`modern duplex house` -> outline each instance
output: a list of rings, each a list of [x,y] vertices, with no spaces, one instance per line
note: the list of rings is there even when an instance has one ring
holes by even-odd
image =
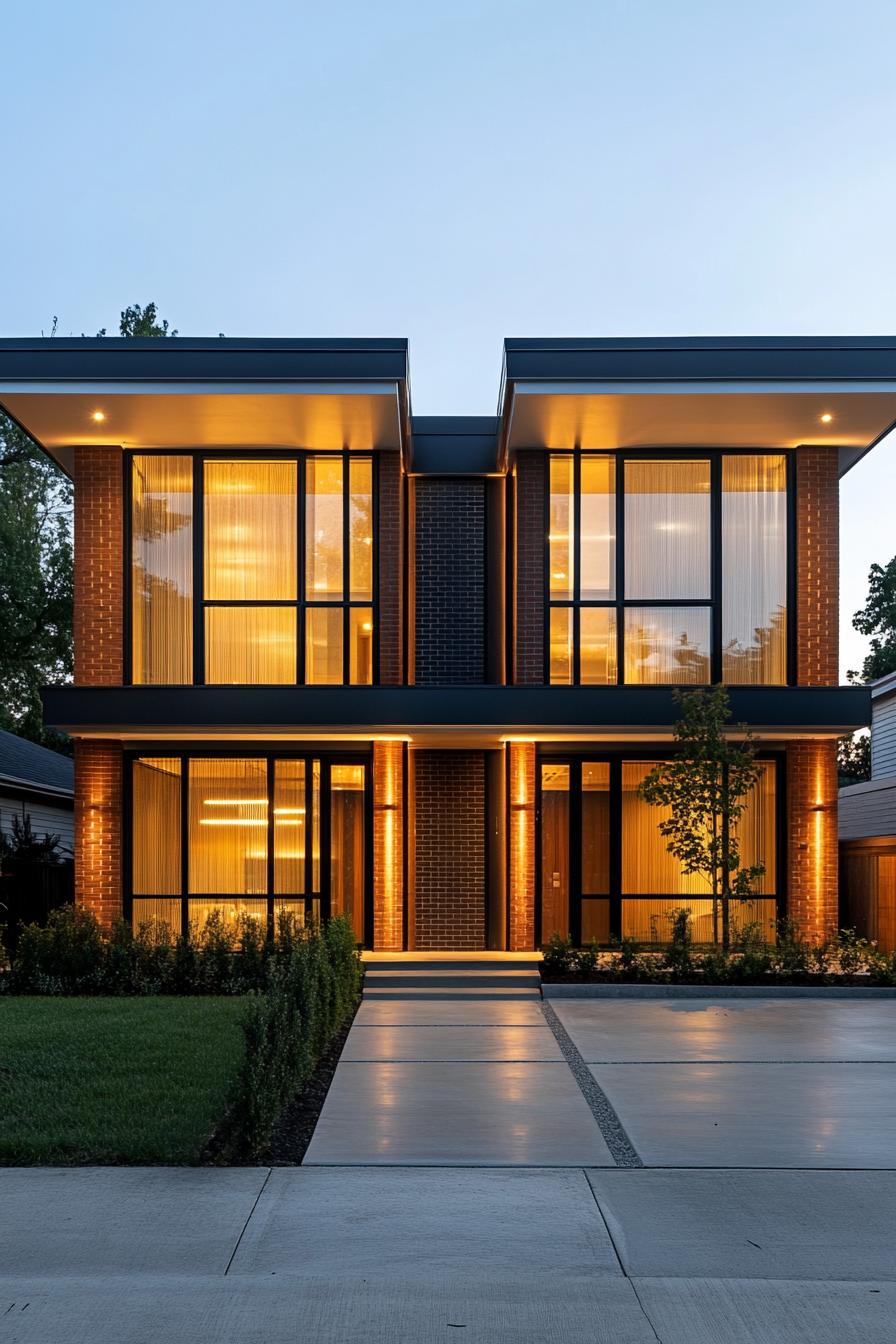
[[[763,774],[741,826],[745,858],[766,863],[751,915],[768,924],[785,911],[815,936],[838,923],[836,737],[870,721],[869,692],[838,685],[838,478],[896,424],[896,339],[507,340],[495,417],[426,418],[411,414],[406,341],[180,339],[0,341],[0,403],[75,480],[76,656],[75,684],[45,691],[46,721],[75,736],[77,899],[107,923],[118,915],[186,927],[217,906],[273,921],[278,910],[350,916],[360,942],[377,950],[531,950],[559,930],[581,941],[664,929],[663,913],[685,901],[708,929],[708,893],[677,870],[637,784],[672,748],[673,688],[726,683],[734,716],[762,736]]]

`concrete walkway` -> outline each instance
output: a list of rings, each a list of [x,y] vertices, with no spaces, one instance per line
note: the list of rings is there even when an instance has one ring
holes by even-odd
[[[536,1004],[368,1004],[357,1018],[305,1164],[301,1168],[0,1170],[0,1344],[154,1344],[165,1339],[201,1344],[423,1344],[451,1340],[531,1344],[892,1344],[896,1302],[896,1148],[885,1144],[879,1109],[896,1116],[892,1041],[896,1004],[687,1004],[557,1004],[560,1026],[555,1033]],[[623,1170],[614,1117],[643,1166]],[[786,1080],[808,1068],[817,1081],[794,1092]],[[729,1071],[747,1071],[755,1086],[731,1090]],[[840,1070],[860,1080],[847,1107]],[[872,1141],[880,1170],[859,1169]],[[743,1169],[745,1155],[766,1157],[765,1169]],[[728,1130],[728,1143],[710,1140],[716,1127]]]

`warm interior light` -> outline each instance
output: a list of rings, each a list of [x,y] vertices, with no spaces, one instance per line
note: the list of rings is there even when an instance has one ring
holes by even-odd
[[[208,799],[204,800],[204,805],[209,806],[267,806],[267,798],[259,799]]]
[[[105,414],[102,410],[96,409],[91,414],[91,419],[96,423],[102,423],[106,418]]]
[[[244,826],[267,827],[267,820],[247,818],[200,818],[200,825],[207,826]]]
[[[372,632],[372,622],[363,622],[361,626],[362,631],[366,633]]]
[[[821,415],[820,419],[822,423],[827,424],[831,422],[833,418],[832,414],[826,412]]]

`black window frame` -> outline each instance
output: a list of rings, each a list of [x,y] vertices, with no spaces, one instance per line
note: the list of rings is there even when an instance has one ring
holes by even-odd
[[[581,685],[580,613],[583,609],[600,608],[615,612],[617,676],[615,686],[668,684],[694,687],[721,683],[723,668],[723,517],[722,462],[725,457],[744,456],[784,457],[786,475],[786,586],[787,598],[786,641],[786,686],[796,685],[796,628],[795,453],[785,449],[749,448],[656,448],[636,449],[556,449],[544,453],[543,582],[544,604],[543,645],[543,680],[545,685]],[[680,461],[707,461],[710,466],[710,596],[706,598],[649,599],[625,597],[625,461],[660,459]],[[627,608],[708,608],[710,615],[710,680],[705,683],[649,683],[625,681],[625,613]],[[614,462],[615,500],[615,596],[611,599],[581,599],[581,462],[583,457],[611,458]],[[556,599],[550,592],[550,465],[553,458],[573,458],[573,533],[576,545],[569,546],[573,568],[573,597]],[[571,682],[550,682],[550,621],[552,609],[567,609],[573,612]],[[726,682],[730,685],[750,685],[755,683]]]
[[[569,830],[569,934],[575,945],[581,944],[581,902],[590,899],[606,899],[609,904],[609,939],[617,941],[622,937],[622,904],[624,900],[670,900],[686,906],[689,900],[711,898],[678,893],[622,892],[622,765],[628,763],[674,759],[677,753],[663,745],[641,750],[611,748],[597,742],[591,750],[585,745],[544,744],[536,747],[535,790],[535,891],[534,913],[535,947],[541,947],[542,891],[542,764],[570,765]],[[607,894],[583,892],[581,888],[582,843],[581,768],[584,763],[608,763],[610,768],[609,801],[609,890]],[[769,749],[757,751],[757,761],[771,763],[775,771],[775,828],[774,893],[757,894],[756,900],[775,900],[776,920],[782,920],[787,912],[787,836],[786,753],[782,750]]]
[[[161,449],[128,449],[123,452],[124,490],[124,579],[123,664],[125,685],[159,684],[133,681],[133,458],[150,456],[189,457],[192,461],[193,518],[192,523],[192,681],[170,685],[232,685],[207,681],[205,673],[205,612],[207,608],[287,607],[296,611],[296,681],[277,685],[312,686],[322,684],[356,685],[379,684],[379,467],[376,451],[289,449],[219,449],[169,448]],[[297,465],[296,599],[256,599],[248,600],[206,599],[204,595],[204,462],[209,461],[253,461],[295,461]],[[306,461],[313,458],[340,458],[343,463],[344,481],[343,500],[344,598],[308,601],[305,586]],[[371,582],[371,601],[350,599],[349,529],[350,523],[350,460],[369,459],[371,463]],[[334,608],[343,610],[343,680],[339,683],[309,683],[306,677],[306,611],[319,608]],[[371,683],[350,682],[350,625],[352,608],[372,611]],[[266,683],[235,683],[257,685]]]
[[[368,743],[337,744],[308,742],[297,745],[270,743],[231,743],[210,749],[201,743],[185,745],[150,741],[124,751],[123,790],[123,915],[128,924],[133,922],[133,900],[181,900],[181,928],[173,932],[185,935],[189,932],[189,900],[213,902],[263,900],[267,902],[267,927],[271,936],[275,931],[275,902],[286,900],[305,901],[306,920],[310,917],[312,900],[319,899],[321,920],[329,919],[331,895],[330,773],[333,765],[364,765],[364,860],[363,922],[366,947],[373,947],[374,928],[373,875],[373,747]],[[267,893],[249,896],[235,892],[189,893],[189,776],[188,761],[192,759],[262,759],[266,760],[268,805],[267,851]],[[180,895],[133,893],[133,762],[146,757],[180,761]],[[305,794],[309,799],[312,784],[310,762],[321,761],[320,868],[320,893],[313,891],[310,839],[307,835],[304,871],[304,893],[286,894],[274,892],[274,847],[273,838],[274,762],[285,760],[305,760]]]

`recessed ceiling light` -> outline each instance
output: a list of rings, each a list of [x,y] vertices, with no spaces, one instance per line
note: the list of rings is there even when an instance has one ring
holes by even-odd
[[[825,412],[820,417],[821,423],[826,424],[830,423],[833,418],[832,414]]]
[[[105,413],[101,410],[94,410],[91,414],[91,419],[96,423],[102,423],[106,419]]]

